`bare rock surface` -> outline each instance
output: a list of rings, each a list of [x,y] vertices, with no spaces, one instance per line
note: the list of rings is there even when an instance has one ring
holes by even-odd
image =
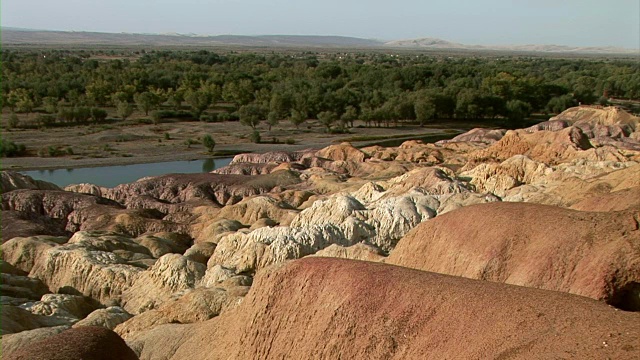
[[[444,158],[443,149],[432,144],[427,144],[419,140],[410,140],[402,143],[399,147],[387,148],[379,146],[372,146],[361,149],[364,153],[371,157],[365,164],[370,164],[374,163],[374,159],[387,161],[387,167],[388,165],[395,166],[399,169],[397,164],[388,163],[390,161],[395,161],[404,164],[410,168],[412,164],[418,164],[430,166],[438,164],[442,162]],[[399,173],[407,172],[407,168]],[[383,175],[388,177],[389,173]]]
[[[156,307],[171,297],[171,295],[177,292],[195,287],[196,283],[204,276],[206,269],[206,265],[192,260],[179,254],[166,254],[159,258],[157,262],[147,270],[141,273],[126,290],[122,293],[123,308],[134,315]]]
[[[26,276],[26,273],[14,268],[15,270],[20,271],[19,273],[12,271],[0,273],[0,292],[3,297],[8,297],[20,299],[25,299],[38,300],[43,295],[49,291],[46,285],[38,279]],[[3,266],[3,270],[7,271],[7,266]]]
[[[566,128],[570,126],[570,122],[563,120],[548,120],[524,129],[526,132],[549,131],[558,131]]]
[[[132,238],[116,233],[104,231],[78,231],[69,239],[68,243],[69,245],[73,244],[80,245],[95,251],[112,252],[120,250],[148,255],[152,255],[150,251],[147,247],[137,244]]]
[[[558,120],[565,121],[574,125],[585,124],[585,123],[593,125],[610,125],[629,124],[635,127],[640,121],[640,117],[635,116],[625,111],[618,107],[612,106],[607,107],[595,106],[580,106],[570,108],[558,115],[550,119],[550,121]]]
[[[24,271],[16,267],[10,263],[2,259],[0,259],[0,273],[3,273],[9,275],[16,275],[23,276],[28,274]]]
[[[141,179],[133,183],[120,185],[108,191],[105,196],[125,204],[129,198],[145,195],[161,201],[172,203],[179,203],[194,199],[201,199],[210,200],[221,205],[225,205],[237,203],[245,197],[270,192],[274,187],[295,184],[300,181],[297,175],[289,171],[280,171],[269,174],[255,176],[208,174],[173,174]]]
[[[205,264],[207,264],[208,260],[213,254],[216,248],[216,244],[211,242],[204,242],[195,244],[187,250],[184,254],[184,256],[193,261]]]
[[[70,325],[70,321],[64,318],[52,316],[37,315],[29,311],[16,306],[7,305],[3,305],[0,312],[0,335],[18,333],[23,331],[37,329],[37,328],[58,326],[65,325]]]
[[[3,230],[3,239],[19,236],[46,235],[64,235],[81,230],[118,230],[135,236],[150,231],[167,231],[178,230],[182,227],[169,221],[161,221],[164,215],[159,211],[151,209],[126,209],[115,201],[91,195],[61,191],[47,190],[17,190],[2,194],[2,210],[8,214],[8,219],[3,215],[3,227],[7,228],[7,233]],[[11,221],[12,218],[18,222]]]
[[[252,175],[250,176],[269,174],[277,168],[279,164],[275,162],[267,163],[254,163],[241,162],[237,163],[234,163],[224,167],[215,170],[210,173],[216,174],[237,175]]]
[[[500,196],[504,196],[506,191],[518,186],[542,181],[553,172],[553,169],[543,163],[535,161],[523,155],[516,155],[500,163],[484,163],[477,166],[469,171],[462,172],[459,176],[471,178],[470,183],[475,186],[476,191],[483,192],[489,192]]]
[[[262,195],[244,199],[239,203],[222,208],[216,216],[216,219],[221,219],[236,220],[245,225],[250,225],[263,218],[268,218],[280,222],[281,220],[285,221],[289,218],[295,216],[298,212],[289,205],[283,202],[277,200],[269,196]]]
[[[438,198],[440,205],[437,210],[437,214],[440,215],[467,206],[478,204],[489,203],[501,201],[499,197],[489,193],[462,192],[453,194],[443,195]]]
[[[103,193],[107,193],[107,188],[98,186],[93,184],[85,183],[80,184],[75,184],[69,185],[64,188],[65,191],[78,193],[83,194],[87,194],[101,197]]]
[[[350,143],[347,142],[336,145],[331,145],[320,150],[315,154],[317,157],[329,159],[335,161],[343,161],[362,162],[368,157],[365,153],[358,149],[352,146]]]
[[[34,265],[45,252],[49,249],[63,244],[67,242],[68,238],[64,237],[42,236],[34,236],[32,237],[16,237],[9,240],[2,244],[2,259],[12,264],[21,270],[26,272],[30,272]]]
[[[493,129],[479,128],[475,128],[471,130],[462,134],[458,135],[453,138],[449,140],[442,140],[435,143],[439,145],[458,142],[475,142],[487,144],[492,144],[498,141],[503,137],[506,131],[505,129]]]
[[[14,190],[21,189],[46,190],[62,190],[56,185],[45,181],[35,180],[29,176],[12,171],[0,171],[0,193],[6,193]]]
[[[253,288],[241,305],[212,320],[194,325],[164,325],[131,343],[143,359],[334,358],[405,359],[478,358],[606,358],[631,359],[640,356],[640,314],[616,311],[602,303],[568,294],[453,277],[376,263],[324,258],[306,258],[260,273]]]
[[[238,221],[234,220],[222,219],[210,221],[211,218],[216,218],[216,215],[203,215],[198,223],[194,224],[192,232],[194,235],[194,242],[196,243],[207,242],[218,243],[221,237],[227,234],[232,233],[247,227]]]
[[[455,174],[449,169],[438,167],[419,167],[399,176],[390,179],[386,182],[388,191],[397,194],[403,194],[414,188],[420,188],[429,194],[437,195],[457,193],[469,191],[464,183],[456,179]]]
[[[155,258],[158,258],[166,254],[171,253],[183,254],[192,244],[190,237],[184,234],[167,232],[161,232],[159,233],[143,235],[133,239],[134,242],[148,249],[149,253]]]
[[[2,352],[6,354],[10,353],[22,347],[27,347],[34,343],[49,337],[60,333],[70,328],[70,325],[59,325],[61,326],[46,327],[23,331],[18,333],[8,334],[2,335],[1,342]]]
[[[77,322],[72,326],[75,328],[85,326],[98,326],[113,330],[118,325],[134,317],[121,307],[115,306],[105,308],[96,310],[92,312],[83,319]]]
[[[476,151],[469,156],[473,159],[483,161],[487,159],[492,159],[500,162],[516,155],[525,155],[531,159],[548,164],[553,164],[577,157],[577,153],[590,149],[593,147],[584,133],[578,128],[574,127],[570,127],[556,132],[548,131],[542,131],[531,133],[521,130],[509,130],[502,139],[485,149]]]
[[[70,323],[74,323],[84,318],[99,306],[96,302],[82,296],[63,294],[45,294],[39,301],[26,303],[20,306],[22,308],[36,315],[39,315],[58,318],[62,320],[66,320]]]
[[[252,163],[256,164],[275,163],[295,162],[301,159],[305,152],[294,152],[276,151],[259,154],[249,153],[236,155],[232,160],[231,165],[242,163]]]
[[[575,167],[564,174],[560,174],[559,180],[550,179],[545,183],[528,184],[516,187],[505,192],[504,201],[517,202],[527,202],[568,207],[589,198],[605,195],[613,192],[640,186],[640,165],[636,164],[627,167],[617,168],[615,166],[593,171],[594,176],[583,176],[575,172]],[[593,172],[590,168],[587,172]],[[585,169],[581,166],[577,168]]]
[[[606,212],[619,211],[636,208],[640,210],[640,186],[637,186],[621,190],[598,196],[590,197],[572,205],[571,208],[576,210],[598,212]]]
[[[336,225],[310,225],[303,228],[291,227],[260,228],[248,233],[240,232],[224,236],[218,244],[208,263],[210,269],[214,265],[220,265],[225,268],[232,269],[236,273],[251,273],[268,266],[281,263],[287,260],[300,258],[314,253],[332,244],[338,244],[347,246],[352,244],[344,238],[342,231]]]
[[[65,223],[64,219],[53,219],[43,215],[39,215],[19,211],[3,210],[0,212],[1,235],[2,242],[17,237],[27,237],[41,235],[66,236],[72,235],[65,229]]]
[[[206,321],[220,314],[227,309],[237,306],[243,297],[237,294],[221,288],[198,288],[193,290],[188,291],[181,296],[166,302],[156,309],[149,310],[130,319],[122,323],[115,328],[115,331],[126,340],[134,338],[141,332],[147,331],[159,325],[173,323],[187,324]]]
[[[80,229],[81,222],[72,220],[76,219],[71,215],[76,211],[92,207],[94,205],[100,205],[117,209],[121,209],[120,205],[113,201],[91,195],[71,193],[71,192],[48,190],[17,190],[2,194],[2,209],[49,217],[50,218],[63,220],[65,224],[65,229],[69,231],[76,231]]]
[[[47,250],[33,268],[30,275],[41,280],[54,292],[64,292],[91,297],[103,304],[118,303],[122,292],[129,289],[142,270],[134,266],[126,264],[126,260],[112,252],[100,250],[85,244],[68,244]]]
[[[79,327],[81,328],[70,329],[48,337],[42,340],[31,343],[27,346],[21,347],[14,351],[3,354],[3,359],[10,360],[57,360],[80,359],[106,360],[110,359],[133,360],[138,360],[137,356],[117,334],[110,330],[100,327]]]
[[[494,203],[466,207],[440,216],[417,227],[402,239],[386,261],[392,264],[458,276],[572,293],[603,301],[625,309],[640,310],[640,232],[638,228],[637,210],[631,210],[624,213],[608,213],[580,212],[557,207],[517,203]]]
[[[334,244],[313,254],[312,256],[329,257],[377,262],[385,258],[384,252],[374,246],[363,243],[359,243],[351,246],[346,247]]]

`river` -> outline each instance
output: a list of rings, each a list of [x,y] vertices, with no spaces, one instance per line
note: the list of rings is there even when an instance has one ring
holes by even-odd
[[[22,173],[38,180],[42,180],[50,182],[62,187],[72,184],[89,183],[106,187],[113,187],[125,183],[133,182],[141,178],[149,176],[156,176],[173,173],[192,173],[209,172],[227,165],[231,162],[232,158],[218,158],[214,159],[210,159],[183,161],[178,161],[112,166],[76,168],[49,170],[43,170],[23,171]]]

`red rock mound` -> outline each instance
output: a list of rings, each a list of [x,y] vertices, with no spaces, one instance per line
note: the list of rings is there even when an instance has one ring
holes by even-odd
[[[421,224],[400,240],[388,259],[388,263],[429,271],[465,277],[566,292],[602,300],[619,307],[631,310],[640,310],[640,234],[637,209],[613,213],[581,212],[558,207],[524,203],[491,203],[466,207],[443,215]]]
[[[316,154],[317,157],[329,159],[335,161],[345,161],[362,162],[368,157],[365,153],[354,147],[348,142],[346,142],[339,144],[335,145],[331,145],[320,150]]]
[[[474,152],[471,156],[471,160],[480,160],[491,159],[499,161],[503,161],[515,155],[525,155],[534,160],[550,164],[557,163],[572,158],[579,152],[592,148],[592,146],[587,137],[578,127],[570,127],[559,131],[541,131],[530,133],[525,130],[514,130],[508,131],[502,139],[485,149]]]
[[[471,130],[462,134],[458,135],[453,138],[449,140],[442,140],[437,142],[437,144],[443,144],[459,142],[477,142],[487,144],[492,144],[500,140],[504,135],[506,131],[505,129],[495,129],[475,128]]]
[[[101,327],[80,327],[71,329],[30,344],[8,354],[3,354],[2,358],[5,360],[62,360],[77,359],[106,360],[116,359],[125,360],[138,360],[137,356],[115,332]]]
[[[602,212],[611,211],[619,211],[634,208],[640,208],[640,186],[637,186],[617,191],[607,194],[591,197],[583,200],[571,206],[572,209],[586,211],[598,211]]]
[[[617,311],[601,303],[568,294],[453,277],[382,264],[349,260],[322,258],[307,258],[289,263],[280,269],[263,272],[241,305],[213,320],[190,327],[167,325],[154,331],[155,339],[144,346],[141,358],[205,359],[461,359],[603,358],[630,359],[640,357],[640,314]]]
[[[176,203],[181,203],[196,199],[210,200],[221,205],[227,205],[237,203],[245,197],[266,193],[278,186],[285,186],[301,182],[298,175],[290,171],[278,171],[270,174],[253,176],[241,175],[227,175],[203,173],[199,174],[171,174],[155,177],[145,178],[129,184],[123,184],[109,190],[104,196],[125,204],[131,201],[130,199],[142,196],[147,196],[163,202]]]
[[[592,125],[605,125],[603,126],[626,124],[632,125],[634,129],[640,120],[640,118],[629,113],[618,107],[585,106],[571,107],[555,117],[554,117],[549,120],[560,120],[569,122],[577,125],[586,123]]]

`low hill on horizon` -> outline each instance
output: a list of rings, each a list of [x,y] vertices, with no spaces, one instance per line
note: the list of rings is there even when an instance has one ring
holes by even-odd
[[[189,34],[150,34],[61,31],[34,30],[10,28],[2,28],[2,45],[9,45],[129,45],[178,46],[223,46],[221,45],[256,47],[383,47],[385,42],[351,37],[333,36],[281,35],[264,35],[254,36],[232,35],[218,35],[212,36]]]
[[[451,42],[440,39],[427,37],[423,38],[404,40],[396,40],[385,43],[385,46],[402,48],[431,49],[453,49],[476,50],[495,50],[552,53],[583,53],[606,54],[640,54],[638,49],[631,49],[616,47],[581,47],[561,45],[532,44],[520,45],[470,45]]]
[[[527,45],[468,45],[431,37],[386,41],[345,36],[305,35],[259,35],[255,36],[241,35],[225,35],[165,34],[114,33],[75,31],[56,31],[3,27],[1,33],[2,45],[86,45],[119,46],[214,46],[265,47],[351,48],[370,49],[444,50],[481,51],[496,51],[565,54],[611,54],[640,55],[640,50],[615,47],[580,47],[560,45],[531,44]]]

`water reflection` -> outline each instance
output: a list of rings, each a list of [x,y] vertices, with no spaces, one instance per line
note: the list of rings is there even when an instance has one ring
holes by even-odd
[[[202,164],[202,172],[210,172],[216,169],[216,164],[214,159],[212,158],[210,159],[205,159]]]

